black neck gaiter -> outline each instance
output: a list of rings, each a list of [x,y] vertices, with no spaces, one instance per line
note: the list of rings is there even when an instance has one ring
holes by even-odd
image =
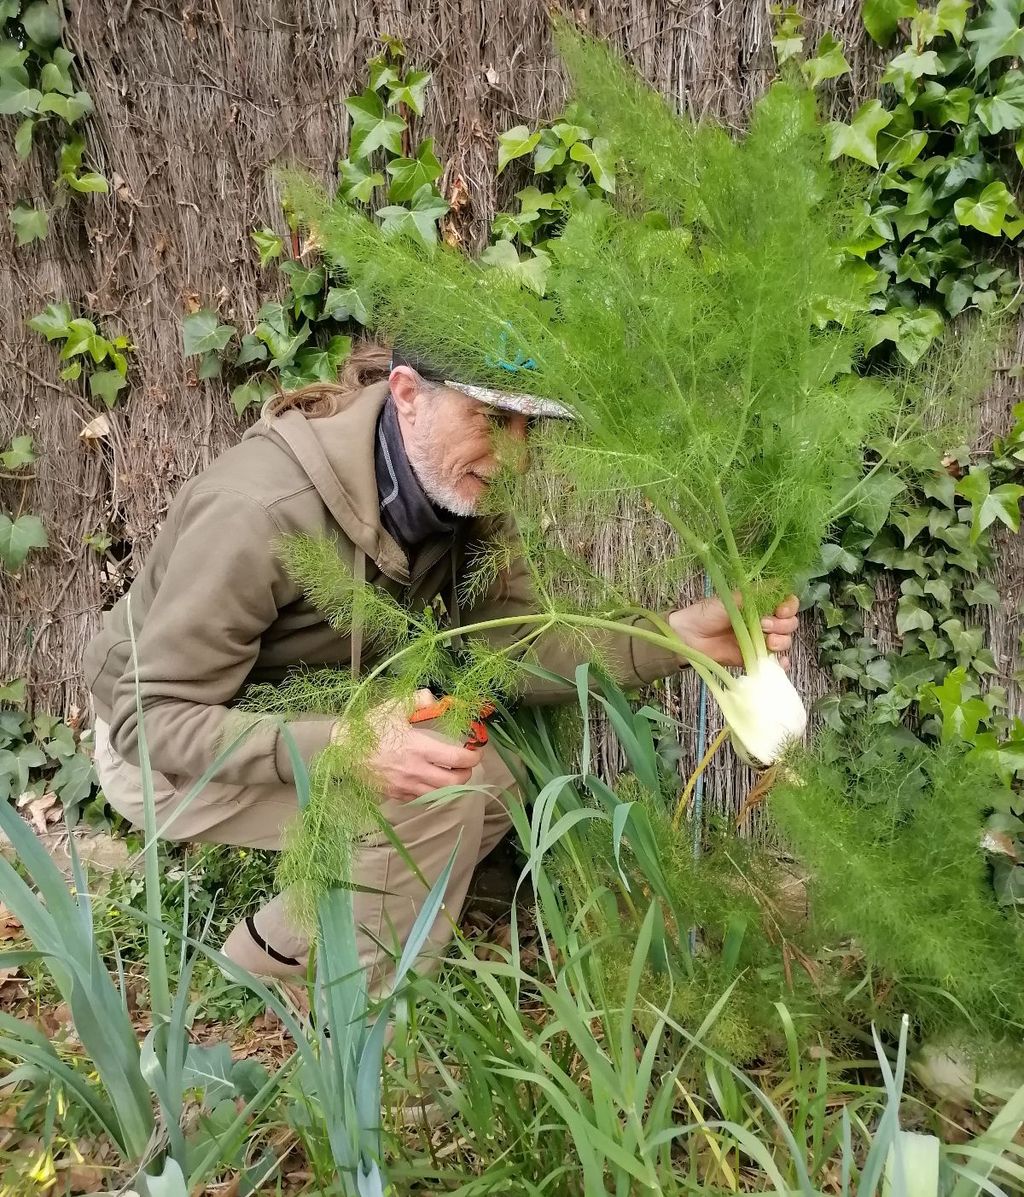
[[[375,444],[375,472],[379,498],[381,521],[384,527],[411,559],[418,547],[432,537],[454,534],[460,518],[439,508],[428,498],[414,472],[406,454],[394,400],[389,396],[382,409],[378,420]]]

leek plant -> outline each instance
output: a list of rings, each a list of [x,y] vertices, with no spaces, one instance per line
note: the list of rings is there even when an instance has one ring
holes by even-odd
[[[33,1025],[0,1011],[0,1051],[23,1064],[2,1078],[4,1088],[43,1076],[88,1111],[117,1149],[138,1197],[185,1197],[216,1175],[252,1135],[252,1125],[288,1085],[315,1109],[330,1142],[334,1173],[345,1197],[383,1197],[387,1190],[380,1143],[381,1069],[392,1010],[442,904],[452,861],[433,887],[425,886],[425,900],[393,973],[390,989],[371,1006],[358,956],[350,890],[330,887],[321,896],[318,912],[321,948],[314,966],[316,1029],[311,1036],[281,995],[188,932],[188,897],[179,927],[164,922],[153,784],[140,697],[136,686],[146,840],[143,850],[145,881],[143,912],[118,904],[122,914],[141,920],[148,938],[148,995],[154,1023],[140,1043],[127,1006],[125,979],[115,944],[116,972],[112,975],[99,950],[93,897],[71,840],[74,891],[33,831],[8,802],[0,803],[0,827],[10,840],[25,876],[0,855],[0,897],[24,928],[32,949],[0,953],[0,967],[42,963],[62,996],[93,1073],[73,1067]],[[189,989],[198,956],[209,958],[230,980],[254,993],[279,1017],[297,1047],[295,1053],[240,1106],[222,1045],[190,1044],[188,1032],[198,1008]],[[186,1113],[195,1093],[211,1085],[232,1107],[212,1142],[186,1132]],[[309,802],[308,771],[286,726],[281,729],[293,761],[299,806]],[[211,775],[238,741],[237,737],[217,758]],[[178,954],[176,987],[170,981],[173,953]],[[198,782],[182,801],[194,801],[202,787]]]
[[[428,1184],[461,1197],[557,1192],[568,1197],[751,1191],[810,1197],[825,1192],[861,1197],[974,1197],[1013,1194],[1024,1172],[1015,1138],[1024,1122],[1024,1088],[1012,1096],[983,1135],[955,1145],[921,1129],[927,1122],[905,1090],[909,1020],[902,1019],[898,1041],[888,1051],[874,1035],[868,1059],[845,1060],[823,1053],[809,1062],[791,1009],[780,996],[772,1010],[783,1049],[781,1066],[747,1074],[711,1045],[716,1026],[740,995],[747,978],[740,973],[718,994],[700,1020],[680,1021],[647,981],[662,966],[661,911],[634,886],[636,918],[621,935],[610,916],[598,935],[589,916],[605,904],[600,885],[585,903],[548,879],[548,865],[557,851],[577,852],[577,831],[590,820],[614,840],[616,819],[594,805],[553,810],[551,794],[572,784],[573,777],[544,778],[529,765],[532,814],[516,807],[516,831],[527,860],[522,877],[536,885],[530,920],[539,958],[529,965],[518,921],[506,949],[491,946],[483,959],[461,937],[442,977],[417,977],[410,1047],[431,1060],[439,1081],[434,1096],[452,1118],[451,1142],[438,1152],[422,1137],[407,1136],[390,1171],[395,1184]],[[625,985],[609,983],[607,947],[624,960]],[[880,1085],[865,1080],[865,1071],[881,1077]],[[915,1129],[903,1128],[909,1110]]]

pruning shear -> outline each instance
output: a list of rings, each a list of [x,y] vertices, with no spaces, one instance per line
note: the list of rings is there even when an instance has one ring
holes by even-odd
[[[486,721],[496,712],[496,707],[490,703],[485,703],[480,709],[478,717],[470,723],[470,736],[463,742],[466,748],[482,748],[489,742]],[[450,696],[443,696],[428,706],[415,710],[408,720],[412,725],[440,718],[454,707],[454,699]]]

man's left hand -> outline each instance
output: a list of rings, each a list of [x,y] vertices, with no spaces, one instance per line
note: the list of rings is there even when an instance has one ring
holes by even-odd
[[[668,618],[669,625],[685,644],[725,666],[741,666],[743,662],[738,643],[727,613],[719,598],[712,597],[671,613]],[[788,669],[793,636],[798,627],[799,600],[792,594],[778,606],[772,615],[762,618],[761,624],[769,651],[778,654],[782,667]]]

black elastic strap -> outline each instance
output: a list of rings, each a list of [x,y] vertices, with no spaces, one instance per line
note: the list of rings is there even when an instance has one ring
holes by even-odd
[[[255,943],[268,955],[277,962],[284,965],[300,966],[302,962],[279,952],[263,938],[257,929],[252,915],[245,918],[245,925]]]

